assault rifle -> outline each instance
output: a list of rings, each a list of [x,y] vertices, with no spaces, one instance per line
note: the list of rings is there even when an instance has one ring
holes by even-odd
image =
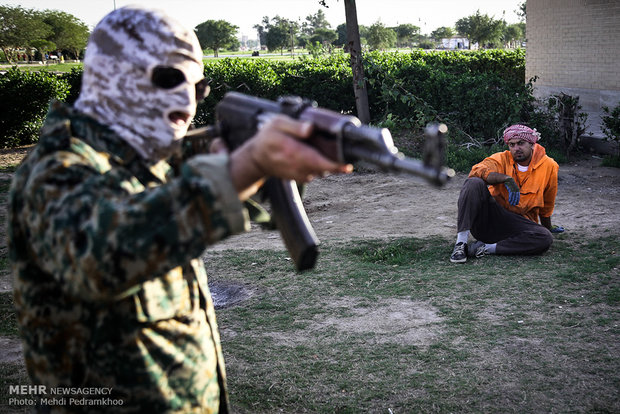
[[[389,130],[361,124],[358,118],[318,107],[315,102],[297,97],[284,97],[275,102],[234,92],[228,92],[216,107],[216,125],[195,129],[188,132],[186,139],[202,141],[217,137],[222,138],[231,152],[255,134],[263,122],[275,114],[283,114],[297,119],[311,122],[314,127],[312,136],[303,142],[316,148],[326,157],[338,162],[354,164],[360,162],[373,165],[386,172],[402,172],[423,178],[438,186],[445,184],[454,174],[453,170],[443,167],[445,141],[442,135],[448,130],[444,124],[427,126],[423,161],[404,157],[395,147]],[[314,268],[318,252],[318,240],[305,212],[295,181],[269,178],[262,188],[263,197],[270,202],[273,218],[298,271]]]

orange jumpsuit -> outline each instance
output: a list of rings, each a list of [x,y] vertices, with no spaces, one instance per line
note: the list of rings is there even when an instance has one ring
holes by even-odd
[[[474,237],[485,243],[496,243],[496,254],[539,254],[547,250],[552,243],[553,237],[549,230],[538,223],[540,217],[550,217],[553,212],[557,190],[557,175],[559,167],[555,161],[546,155],[544,147],[534,143],[532,158],[527,172],[520,172],[509,151],[493,154],[474,166],[463,186],[458,201],[458,232],[469,230]],[[491,172],[501,173],[513,177],[520,189],[519,205],[511,206],[508,202],[508,192],[504,184],[487,185],[485,181]]]
[[[479,177],[485,180],[490,172],[495,172],[512,176],[520,189],[521,194],[519,204],[515,206],[508,205],[508,192],[504,184],[489,185],[489,191],[500,205],[508,210],[523,216],[537,223],[539,222],[539,217],[550,217],[553,213],[557,191],[557,179],[559,166],[554,160],[546,155],[545,148],[538,144],[534,144],[534,149],[528,171],[523,173],[518,170],[510,152],[506,151],[494,154],[472,167],[469,177]]]

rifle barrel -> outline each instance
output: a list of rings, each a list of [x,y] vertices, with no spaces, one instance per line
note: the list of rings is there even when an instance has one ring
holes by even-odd
[[[423,178],[438,186],[442,186],[447,183],[447,181],[455,175],[454,170],[446,168],[438,168],[429,166],[416,159],[394,157],[395,159],[393,164],[395,170],[409,173]]]

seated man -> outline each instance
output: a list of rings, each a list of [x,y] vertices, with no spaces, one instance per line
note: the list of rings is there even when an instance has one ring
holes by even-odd
[[[450,259],[454,263],[464,263],[469,257],[481,257],[487,254],[525,255],[543,253],[549,248],[553,240],[551,232],[562,232],[563,228],[551,225],[551,216],[553,211],[557,189],[558,164],[546,154],[545,148],[538,144],[539,133],[524,125],[512,125],[504,131],[503,138],[509,150],[491,155],[473,167],[461,190],[458,202],[458,231],[456,243]],[[478,240],[468,246],[467,242],[470,233]]]

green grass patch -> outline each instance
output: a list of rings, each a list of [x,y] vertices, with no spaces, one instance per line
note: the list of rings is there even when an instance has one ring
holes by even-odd
[[[321,254],[316,270],[298,274],[284,251],[262,250],[208,252],[207,263],[211,283],[244,285],[250,297],[235,306],[217,310],[226,362],[233,409],[240,413],[302,412],[327,413],[389,412],[474,413],[618,412],[620,401],[617,391],[620,381],[620,242],[615,236],[588,240],[576,234],[558,236],[549,252],[541,256],[523,257],[487,256],[458,266],[448,261],[453,241],[437,237],[425,239],[359,240],[348,243],[327,243],[321,246]],[[8,385],[29,383],[22,364],[0,363],[0,399],[5,400]],[[11,292],[0,294],[0,336],[17,338]]]
[[[17,164],[13,164],[4,166],[0,166],[0,173],[12,173],[16,171],[18,166],[19,166],[19,163],[15,163]]]
[[[317,269],[298,275],[283,251],[240,251],[208,252],[207,263],[213,282],[243,284],[251,293],[250,298],[236,306],[218,310],[232,400],[235,410],[242,413],[293,412],[465,412],[521,413],[526,412],[617,412],[620,406],[617,390],[620,383],[620,309],[620,242],[612,236],[588,241],[575,234],[558,236],[550,251],[541,256],[523,257],[488,256],[459,266],[448,262],[453,242],[442,238],[381,240],[359,240],[351,243],[323,245]]]
[[[70,72],[74,68],[80,68],[84,65],[81,63],[51,63],[47,65],[26,65],[22,64],[14,65],[6,64],[0,65],[0,70],[5,70],[12,67],[17,67],[20,71],[35,72]]]

